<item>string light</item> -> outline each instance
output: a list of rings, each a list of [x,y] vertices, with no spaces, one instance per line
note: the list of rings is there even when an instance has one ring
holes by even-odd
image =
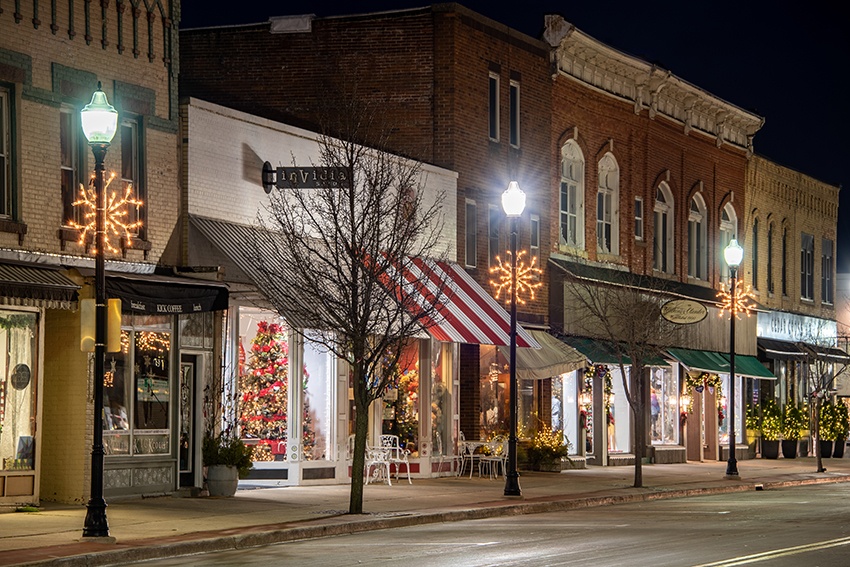
[[[131,238],[133,232],[142,226],[142,220],[128,222],[129,216],[128,210],[129,206],[139,207],[143,204],[141,200],[134,198],[132,192],[132,184],[127,184],[123,194],[120,198],[115,191],[110,192],[106,191],[117,175],[113,172],[104,184],[103,190],[107,196],[104,215],[105,248],[112,253],[120,252],[111,242],[110,236]],[[73,202],[72,206],[81,206],[85,209],[84,216],[85,224],[78,224],[75,220],[70,220],[70,226],[80,230],[80,238],[78,242],[82,245],[86,244],[89,235],[96,233],[97,197],[93,176],[87,188],[80,184],[80,198]],[[97,238],[94,238],[92,248],[92,253],[97,254]]]
[[[723,316],[727,312],[734,315],[737,319],[741,319],[740,314],[744,314],[748,317],[752,316],[752,311],[756,306],[754,302],[755,298],[750,285],[744,287],[743,283],[740,279],[736,279],[736,287],[734,295],[731,289],[727,289],[726,284],[721,282],[721,289],[717,294],[720,310],[719,316]]]
[[[526,266],[523,256],[527,251],[518,251],[517,257],[516,280],[516,295],[517,303],[522,305],[526,303],[521,294],[527,293],[530,300],[535,300],[535,291],[543,285],[541,281],[533,281],[543,272],[536,265],[537,257],[531,257],[530,263]],[[510,261],[503,263],[500,257],[496,256],[497,265],[490,268],[490,274],[498,274],[498,281],[491,280],[490,284],[495,287],[495,298],[499,299],[502,292],[505,292],[507,303],[511,302],[510,293],[512,278],[512,266]],[[508,256],[512,253],[507,251]]]

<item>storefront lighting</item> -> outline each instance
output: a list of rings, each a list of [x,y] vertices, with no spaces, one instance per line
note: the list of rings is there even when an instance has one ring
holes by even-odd
[[[690,407],[691,402],[691,398],[690,395],[686,394],[682,394],[679,399],[679,405],[683,412],[684,411]]]
[[[91,457],[91,492],[82,537],[93,538],[109,538],[109,531],[106,513],[106,505],[103,495],[103,466],[104,462],[103,429],[104,360],[106,342],[106,309],[105,248],[106,242],[104,229],[106,201],[104,186],[104,159],[117,127],[117,112],[108,102],[99,82],[91,101],[81,112],[81,123],[95,159],[95,170],[94,185],[96,200],[95,225],[95,344],[93,441]]]
[[[592,398],[590,393],[586,391],[581,393],[579,397],[580,404],[585,407],[590,406],[592,402]]]
[[[526,196],[516,181],[511,181],[502,196],[502,205],[506,216],[510,219],[511,229],[511,286],[510,303],[511,307],[510,330],[510,397],[509,406],[510,429],[508,444],[508,457],[504,496],[521,496],[521,489],[519,484],[517,466],[517,415],[518,393],[516,369],[517,301],[517,229],[518,219],[525,207]]]

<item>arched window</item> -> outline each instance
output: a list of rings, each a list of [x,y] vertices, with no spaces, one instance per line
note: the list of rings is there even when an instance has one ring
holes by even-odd
[[[707,258],[706,245],[707,239],[706,235],[707,229],[706,207],[705,202],[700,194],[696,194],[691,200],[688,221],[688,276],[697,279],[706,279],[707,275]]]
[[[674,210],[674,204],[672,192],[666,183],[662,182],[657,188],[654,208],[653,265],[654,269],[666,273],[674,273],[673,251],[674,247],[674,232],[673,228]]]
[[[722,281],[729,279],[729,268],[725,261],[724,250],[731,240],[737,238],[737,215],[731,203],[727,203],[724,207],[721,213],[720,232],[720,237],[719,260],[721,268],[720,272]]]
[[[767,238],[767,290],[770,294],[774,293],[774,279],[773,272],[774,268],[773,261],[774,235],[774,223],[770,222],[768,227]]]
[[[607,153],[600,161],[598,165],[597,221],[597,252],[611,254],[619,254],[619,166],[611,153]]]
[[[560,234],[559,241],[561,245],[584,248],[584,157],[576,141],[570,140],[563,145],[561,152],[560,216]]]
[[[760,225],[758,219],[754,219],[753,223],[751,252],[752,270],[752,285],[753,289],[759,289],[759,276],[758,272],[759,266],[759,229]]]

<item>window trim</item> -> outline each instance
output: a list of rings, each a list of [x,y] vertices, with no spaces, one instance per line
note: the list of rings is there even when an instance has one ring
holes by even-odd
[[[536,214],[530,214],[529,239],[529,257],[528,261],[530,266],[533,259],[537,257],[536,266],[539,268],[541,260],[540,257],[540,216]],[[533,279],[538,280],[540,275],[536,272],[533,272]]]
[[[511,79],[509,86],[509,142],[511,147],[516,148],[520,148],[520,116],[521,100],[520,85],[519,81]]]
[[[642,197],[635,197],[634,202],[635,223],[634,228],[634,232],[635,240],[643,242],[645,233],[644,224],[645,209]],[[640,209],[640,213],[638,215],[638,208]]]
[[[13,170],[14,155],[13,116],[12,108],[13,102],[13,90],[0,82],[0,161],[0,188],[3,188],[3,192],[0,196],[0,219],[15,219],[16,205]]]
[[[800,273],[801,277],[800,282],[800,296],[801,300],[814,301],[814,235],[803,232],[801,232],[800,249],[801,257]]]
[[[499,142],[500,126],[500,108],[499,101],[500,79],[499,74],[490,71],[488,81],[488,136],[491,142]]]
[[[671,189],[666,182],[661,182],[656,189],[656,196],[654,206],[653,260],[653,269],[662,273],[675,274],[675,260],[674,249],[675,245],[674,230],[675,203]],[[658,198],[659,191],[666,200],[660,202]],[[663,224],[663,230],[659,230],[659,224]]]
[[[757,217],[753,221],[752,237],[751,254],[752,280],[752,287],[754,290],[758,290],[760,285],[758,272],[759,264],[759,221]]]
[[[704,198],[697,192],[692,198],[689,206],[688,227],[688,276],[695,279],[702,280],[707,280],[707,209]]]
[[[585,174],[584,176],[585,162],[583,153],[575,140],[569,140],[561,147],[561,152],[558,231],[559,245],[563,247],[571,247],[579,249],[583,249],[585,245],[584,234],[584,199],[585,195],[584,184]],[[575,226],[574,243],[565,237],[563,229],[565,225],[564,219],[567,219],[566,225],[569,231],[569,219],[574,216],[575,220]],[[571,181],[575,186],[575,211],[574,215],[569,212],[569,188]],[[570,165],[574,165],[578,171],[573,178],[568,176]],[[564,209],[564,196],[566,192],[567,205]]]
[[[767,239],[767,290],[769,294],[773,294],[775,289],[775,283],[773,275],[773,258],[774,234],[775,222],[770,222],[768,226]]]
[[[830,305],[834,304],[834,245],[834,241],[826,238],[822,238],[821,251],[821,302]]]
[[[737,226],[738,228],[737,214],[731,203],[727,203],[722,209],[721,214],[719,230],[720,234],[718,254],[717,255],[720,268],[720,280],[725,281],[729,279],[730,275],[729,268],[725,261],[724,254],[724,249],[732,239],[737,239]]]
[[[598,179],[597,186],[597,217],[596,221],[597,235],[597,252],[602,254],[619,255],[619,175],[620,171],[618,163],[612,154],[608,152],[600,160],[597,166]],[[607,251],[600,240],[604,237],[604,229],[607,225],[610,230],[610,241]],[[600,204],[603,209],[603,218],[600,218]],[[614,182],[610,184],[610,176],[615,176]],[[608,220],[603,219],[606,211],[608,215]],[[608,166],[605,170],[605,175],[603,175],[603,167]],[[607,181],[603,187],[603,180]],[[599,229],[603,229],[601,234]]]
[[[465,258],[465,266],[469,268],[475,268],[477,265],[477,205],[475,200],[466,198],[465,203]],[[470,209],[472,214],[472,218],[470,223]]]
[[[144,125],[142,117],[129,114],[122,114],[119,123],[121,167],[120,176],[122,192],[126,187],[127,179],[124,175],[125,136],[125,128],[130,127],[134,134],[132,139],[136,146],[130,151],[134,160],[133,167],[133,173],[136,177],[133,184],[133,196],[142,203],[137,209],[137,217],[142,223],[135,233],[131,233],[133,240],[146,241],[148,224],[147,207],[147,194],[145,178]],[[134,222],[134,218],[128,217],[129,222]],[[131,247],[128,243],[124,243],[125,247]]]
[[[488,206],[488,268],[493,268],[499,264],[496,260],[496,256],[502,257],[501,248],[501,222],[503,213],[499,207],[492,204]],[[496,250],[493,249],[495,243]]]
[[[80,186],[85,184],[86,176],[82,173],[88,169],[86,146],[81,126],[79,109],[72,105],[64,104],[60,107],[59,119],[60,153],[60,188],[63,208],[60,226],[75,232],[73,239],[77,238],[76,232],[69,221],[82,225],[84,211],[78,206],[74,208],[72,203],[78,199]],[[67,133],[70,137],[68,144],[72,153],[70,157],[70,163],[63,163],[63,157],[61,153],[61,147],[65,133],[63,125],[65,115],[69,121]],[[72,179],[69,196],[64,189],[65,172],[69,172]],[[72,217],[66,214],[72,212]]]

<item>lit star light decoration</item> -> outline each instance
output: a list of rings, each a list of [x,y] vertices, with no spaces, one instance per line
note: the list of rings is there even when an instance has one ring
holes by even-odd
[[[755,298],[750,285],[744,287],[743,283],[740,279],[736,279],[735,301],[733,305],[733,296],[731,288],[727,289],[726,283],[721,283],[721,289],[717,294],[720,310],[719,316],[723,316],[727,312],[735,315],[737,319],[741,319],[740,314],[744,314],[748,317],[752,316],[752,311],[756,306],[754,302]]]
[[[104,213],[105,248],[112,253],[120,252],[112,243],[110,237],[130,237],[132,233],[142,226],[141,220],[128,222],[129,215],[128,210],[130,206],[139,207],[144,203],[133,197],[132,184],[128,184],[121,198],[115,191],[108,191],[110,185],[117,175],[113,171],[106,181],[103,188],[106,195],[106,203]],[[84,210],[84,224],[79,224],[72,220],[69,225],[80,230],[79,244],[85,245],[90,234],[94,235],[96,231],[97,195],[94,184],[93,175],[87,188],[80,184],[80,198],[72,203],[73,206],[82,206]],[[92,253],[97,253],[97,239],[92,237]]]
[[[535,291],[542,286],[542,281],[534,281],[543,271],[536,267],[537,258],[533,256],[527,266],[523,257],[527,251],[523,250],[517,253],[516,293],[517,304],[524,305],[526,302],[522,295],[528,294],[530,300],[535,300]],[[490,268],[490,274],[498,274],[498,281],[491,280],[490,284],[495,288],[495,298],[499,299],[503,291],[509,304],[511,300],[511,275],[512,267],[510,261],[503,262],[500,257],[496,256],[498,265]],[[506,254],[510,256],[511,252],[507,250]]]

